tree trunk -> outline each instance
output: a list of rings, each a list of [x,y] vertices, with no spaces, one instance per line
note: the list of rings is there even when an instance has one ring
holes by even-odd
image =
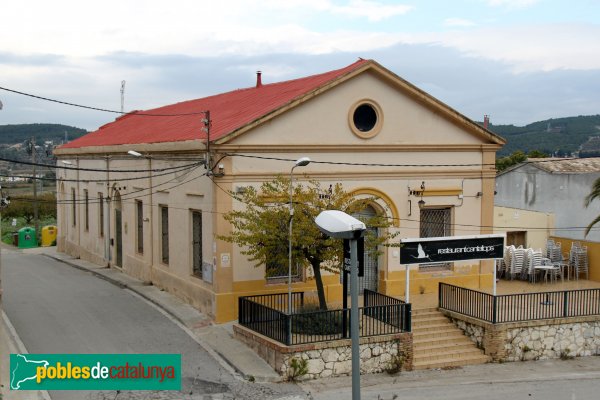
[[[327,304],[325,296],[324,291],[323,283],[320,268],[320,261],[316,260],[311,262],[315,278],[319,302],[319,308],[322,310],[327,310]]]

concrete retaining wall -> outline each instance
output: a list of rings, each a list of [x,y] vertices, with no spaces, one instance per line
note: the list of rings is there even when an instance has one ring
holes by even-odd
[[[240,325],[234,325],[235,336],[249,346],[271,365],[274,370],[284,377],[289,376],[291,359],[307,360],[308,373],[300,379],[312,379],[347,375],[351,375],[351,339],[346,339],[300,345],[286,346],[257,333]],[[399,354],[403,360],[402,370],[412,370],[413,353],[411,332],[399,334],[360,338],[361,374],[377,373],[386,371],[393,367],[394,361]]]
[[[511,323],[493,324],[445,310],[439,310],[447,316],[475,342],[479,348],[484,349],[486,355],[491,356],[493,361],[515,361],[562,358],[583,356],[600,355],[600,316],[563,318],[549,319]]]

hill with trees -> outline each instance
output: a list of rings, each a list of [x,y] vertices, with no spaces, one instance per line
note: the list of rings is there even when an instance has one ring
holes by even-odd
[[[579,151],[581,145],[585,143],[592,137],[600,135],[600,114],[590,116],[580,116],[551,119],[535,122],[521,127],[513,125],[489,125],[489,129],[506,139],[507,143],[497,154],[498,158],[510,155],[516,151],[521,151],[526,154],[532,151],[537,151],[556,156],[569,156],[573,153]]]
[[[6,144],[11,145],[24,142],[34,136],[37,144],[42,144],[46,141],[53,141],[54,145],[63,143],[66,135],[68,140],[72,140],[80,137],[88,132],[84,129],[78,128],[70,126],[58,124],[26,124],[0,125],[0,144]]]

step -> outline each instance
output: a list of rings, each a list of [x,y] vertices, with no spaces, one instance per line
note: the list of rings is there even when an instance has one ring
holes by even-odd
[[[474,343],[469,339],[465,337],[468,340],[464,341],[450,340],[445,342],[441,342],[436,343],[426,342],[415,343],[413,350],[414,352],[418,352],[419,356],[422,354],[424,355],[434,351],[438,353],[445,352],[460,351],[464,350],[466,351],[474,349]]]
[[[438,353],[420,354],[419,357],[415,360],[419,363],[436,362],[442,360],[458,360],[475,358],[482,357],[486,357],[479,349],[475,348],[468,349],[470,350],[443,352]]]
[[[414,347],[421,346],[422,344],[431,345],[450,345],[457,342],[464,343],[464,339],[467,339],[474,346],[476,345],[471,341],[466,336],[459,332],[455,333],[456,334],[440,337],[426,337],[414,338],[413,343]]]
[[[416,370],[432,369],[441,368],[458,367],[462,366],[471,365],[483,364],[489,362],[489,357],[484,355],[466,357],[462,359],[452,359],[454,358],[441,359],[434,361],[429,361],[421,362],[417,360],[413,361],[413,369]]]
[[[412,325],[413,329],[416,327],[428,326],[437,324],[442,323],[449,323],[448,319],[444,316],[441,316],[437,315],[439,316],[433,316],[425,318],[413,318],[412,321]]]
[[[414,332],[429,331],[437,329],[442,329],[450,326],[456,328],[456,326],[452,323],[446,319],[447,320],[433,321],[429,321],[425,324],[419,323],[412,323],[412,331]]]
[[[413,341],[423,341],[424,339],[428,339],[435,340],[453,338],[458,337],[462,337],[465,335],[459,329],[457,332],[456,328],[450,327],[446,327],[444,328],[440,328],[428,331],[429,330],[421,331],[413,331]]]
[[[436,306],[436,308],[430,308],[416,309],[412,309],[411,312],[412,316],[419,316],[427,314],[440,314]]]

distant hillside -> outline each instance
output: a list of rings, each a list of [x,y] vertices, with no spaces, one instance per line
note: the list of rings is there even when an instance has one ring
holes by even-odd
[[[34,136],[37,144],[42,144],[46,141],[53,141],[54,145],[63,143],[65,136],[65,131],[69,141],[82,136],[88,132],[86,130],[70,126],[58,124],[20,124],[16,125],[0,125],[0,144],[13,144],[22,143]]]
[[[511,125],[496,125],[490,124],[489,129],[507,139],[507,144],[498,152],[497,157],[509,155],[515,151],[520,150],[527,153],[533,150],[539,150],[550,155],[568,155],[579,150],[581,145],[587,142],[589,138],[600,135],[600,114],[591,116],[582,116],[551,119],[532,123],[522,127]]]

